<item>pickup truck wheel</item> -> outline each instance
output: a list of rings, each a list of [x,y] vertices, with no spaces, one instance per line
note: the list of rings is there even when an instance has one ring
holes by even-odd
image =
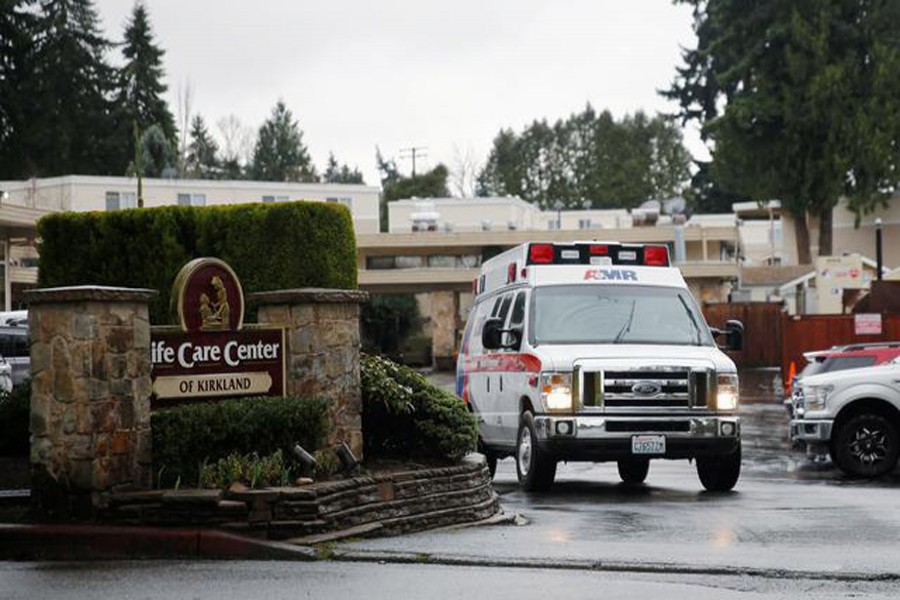
[[[734,451],[727,455],[707,457],[698,457],[696,463],[699,478],[705,489],[709,491],[722,492],[731,490],[735,485],[740,475],[741,463],[741,447],[739,444]]]
[[[537,437],[532,413],[527,411],[522,416],[517,437],[516,454],[516,466],[518,478],[521,487],[526,491],[544,491],[549,489],[553,483],[556,471],[556,461],[541,450],[537,443]]]
[[[639,484],[645,481],[649,468],[649,459],[627,459],[623,460],[619,460],[617,464],[620,477],[625,484]]]
[[[841,426],[834,436],[831,450],[832,458],[839,468],[852,477],[879,477],[892,471],[896,465],[900,451],[900,441],[897,429],[888,419],[876,414],[862,414],[851,418]]]

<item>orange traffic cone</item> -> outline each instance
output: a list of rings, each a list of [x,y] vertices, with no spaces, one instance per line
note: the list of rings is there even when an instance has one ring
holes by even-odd
[[[795,362],[791,361],[789,366],[788,375],[785,386],[786,390],[787,396],[791,396],[794,379],[796,375],[796,369]]]

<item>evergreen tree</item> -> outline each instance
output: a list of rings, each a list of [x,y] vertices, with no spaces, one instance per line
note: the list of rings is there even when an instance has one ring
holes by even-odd
[[[135,160],[141,167],[139,172],[135,167],[135,162],[130,163],[126,173],[130,176],[157,178],[164,177],[168,178],[177,176],[177,154],[173,145],[166,137],[161,127],[154,124],[145,131],[139,133],[139,145],[136,151]]]
[[[673,86],[664,94],[680,102],[682,119],[700,121],[703,135],[712,148],[711,179],[757,201],[777,198],[794,217],[799,262],[812,262],[807,218],[819,219],[819,254],[832,253],[831,211],[842,195],[850,198],[852,207],[861,213],[875,207],[897,189],[900,167],[900,45],[897,34],[900,23],[900,3],[895,0],[805,0],[749,3],[742,0],[677,0],[693,6],[698,48],[687,51]]]
[[[30,90],[29,73],[34,50],[33,37],[35,25],[35,16],[31,10],[32,0],[1,0],[0,5],[0,180],[24,178],[27,174],[24,151],[29,123],[36,116]]]
[[[200,179],[210,179],[218,177],[221,171],[218,156],[218,146],[208,131],[202,116],[196,114],[191,123],[185,168],[188,177]]]
[[[683,145],[680,131],[667,117],[648,118],[642,111],[616,122],[608,111],[597,114],[589,104],[584,111],[552,125],[545,120],[535,121],[520,134],[502,129],[495,139],[493,148],[478,178],[478,195],[515,195],[548,208],[560,200],[567,208],[606,208],[633,207],[649,199],[663,200],[679,194],[689,178],[690,157]]]
[[[347,164],[339,165],[333,153],[329,153],[329,157],[327,167],[323,176],[323,181],[327,183],[348,184],[364,184],[363,174],[356,168],[351,170]]]
[[[154,125],[158,126],[168,143],[174,147],[176,141],[176,131],[174,118],[163,96],[168,88],[163,82],[164,73],[162,62],[164,52],[154,44],[148,13],[143,1],[139,0],[134,6],[130,20],[126,26],[122,51],[126,61],[120,73],[118,104],[118,136],[120,160],[131,161],[134,156],[133,127],[136,123],[142,135]]]
[[[312,163],[307,149],[302,140],[302,133],[297,122],[282,100],[279,100],[273,110],[271,115],[260,128],[254,149],[250,171],[253,179],[260,181],[303,182],[318,182],[319,178]]]
[[[104,59],[110,43],[100,34],[97,15],[91,0],[42,0],[35,23],[34,50],[26,88],[17,92],[26,96],[31,105],[27,115],[28,127],[21,148],[25,169],[24,176],[47,176],[69,174],[112,174],[113,170],[108,158],[114,125],[109,99],[114,86],[114,73]]]

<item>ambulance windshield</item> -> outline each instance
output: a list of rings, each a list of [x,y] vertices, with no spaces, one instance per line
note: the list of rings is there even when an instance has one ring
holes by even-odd
[[[644,286],[620,286],[572,285],[539,287],[534,290],[532,311],[534,344],[571,344],[596,343],[702,345],[714,345],[702,315],[686,289]]]

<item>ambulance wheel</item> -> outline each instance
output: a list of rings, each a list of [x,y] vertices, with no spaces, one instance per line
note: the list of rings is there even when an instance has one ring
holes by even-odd
[[[697,472],[701,482],[706,490],[718,492],[730,491],[735,485],[740,475],[741,463],[741,448],[739,444],[734,451],[727,455],[708,457],[698,457],[696,461]]]
[[[533,414],[527,411],[522,416],[517,438],[516,453],[516,466],[518,478],[521,487],[526,491],[544,491],[549,489],[553,483],[556,471],[556,461],[538,446]]]
[[[639,484],[645,481],[649,468],[649,459],[633,459],[619,460],[617,464],[620,477],[625,484]]]

